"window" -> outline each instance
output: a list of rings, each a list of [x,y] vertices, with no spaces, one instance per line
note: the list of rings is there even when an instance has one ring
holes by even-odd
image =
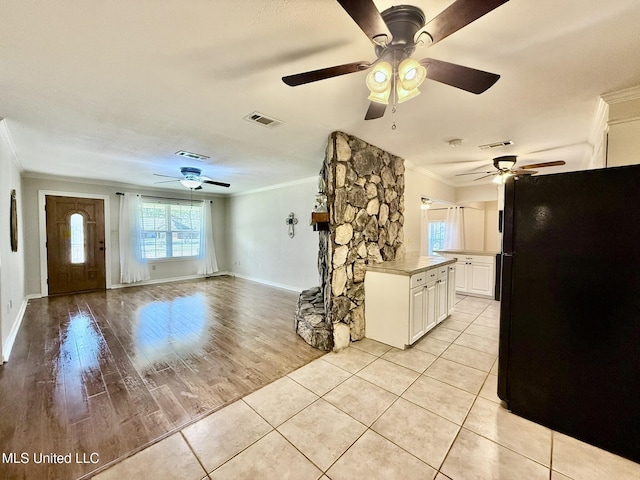
[[[84,218],[82,214],[78,213],[73,213],[70,218],[70,235],[71,257],[71,264],[81,264],[85,262],[85,252],[84,229]]]
[[[143,257],[147,259],[176,258],[198,256],[200,252],[201,224],[202,209],[201,205],[195,205],[146,201],[142,199],[142,243]]]
[[[429,221],[428,226],[428,239],[429,237],[428,255],[434,255],[434,250],[438,250],[443,249],[444,245],[445,222],[441,221]]]

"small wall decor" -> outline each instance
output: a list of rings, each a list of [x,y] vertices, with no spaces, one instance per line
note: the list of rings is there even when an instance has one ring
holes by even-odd
[[[17,252],[18,248],[18,227],[17,210],[16,191],[14,188],[11,192],[10,209],[10,242],[12,252]]]
[[[288,235],[292,238],[295,236],[294,225],[298,223],[298,219],[295,218],[295,215],[292,211],[285,220],[286,225],[288,225]]]

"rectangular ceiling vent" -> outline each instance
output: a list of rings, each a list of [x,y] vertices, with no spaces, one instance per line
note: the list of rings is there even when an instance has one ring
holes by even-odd
[[[181,150],[175,153],[176,155],[180,156],[194,160],[201,161],[206,161],[204,160],[211,158],[208,156],[194,153],[183,150]]]
[[[507,141],[496,142],[478,146],[482,150],[488,150],[497,148],[501,148],[507,146],[512,145],[515,143],[511,140],[507,140]]]
[[[266,127],[274,127],[282,124],[283,122],[272,117],[267,116],[258,112],[254,112],[249,115],[242,117],[246,120]]]

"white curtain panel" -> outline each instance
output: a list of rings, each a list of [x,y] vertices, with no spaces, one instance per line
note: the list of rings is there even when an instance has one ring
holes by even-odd
[[[429,241],[430,243],[429,234],[429,228],[428,209],[421,209],[421,227],[420,225],[421,233],[421,241],[420,256],[429,256]]]
[[[204,201],[202,211],[202,224],[200,244],[200,254],[197,273],[203,275],[213,274],[218,271],[213,235],[212,216],[211,201]]]
[[[125,193],[121,198],[120,204],[119,227],[120,271],[120,281],[124,284],[132,283],[151,279],[146,260],[142,257],[141,218],[141,200],[139,195],[132,193]]]
[[[464,228],[463,209],[458,206],[454,207],[449,207],[447,210],[447,214],[445,226],[444,245],[444,250],[464,250],[465,246],[464,241]]]

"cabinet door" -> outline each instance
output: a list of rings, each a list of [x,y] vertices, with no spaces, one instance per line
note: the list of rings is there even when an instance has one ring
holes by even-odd
[[[437,324],[447,318],[448,314],[448,308],[447,297],[448,293],[447,286],[447,278],[445,277],[436,282],[436,295],[437,301],[436,316]]]
[[[433,328],[437,323],[437,304],[436,287],[437,283],[434,281],[427,284],[424,290],[426,294],[425,305],[425,326],[424,331],[426,332]]]
[[[416,288],[411,289],[410,308],[409,337],[409,344],[413,343],[421,337],[426,332],[425,327],[425,310],[426,288],[421,286]]]
[[[463,292],[467,291],[467,262],[457,262],[455,265],[455,287],[457,291]]]
[[[493,296],[494,284],[495,284],[493,264],[487,263],[478,263],[474,262],[470,265],[468,289],[469,293],[491,296]]]
[[[448,294],[447,298],[448,306],[448,312],[449,316],[454,311],[456,299],[456,268],[454,265],[450,265],[448,271],[448,284],[447,282],[448,290]]]

